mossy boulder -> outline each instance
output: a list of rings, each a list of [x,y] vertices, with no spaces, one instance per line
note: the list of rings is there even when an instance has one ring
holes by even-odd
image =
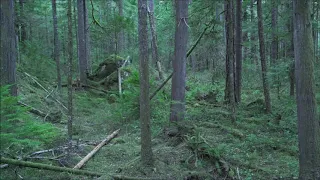
[[[104,60],[104,61],[100,63],[97,69],[96,69],[94,74],[88,76],[88,79],[91,80],[95,81],[99,81],[107,77],[117,70],[124,62],[125,60],[126,59],[120,56],[114,55],[110,55],[109,57]]]

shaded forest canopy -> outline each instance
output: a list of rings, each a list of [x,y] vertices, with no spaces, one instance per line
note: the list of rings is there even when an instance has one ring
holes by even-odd
[[[241,0],[88,0],[0,0],[1,40],[1,85],[0,89],[1,113],[0,179],[187,179],[234,179],[238,180],[265,179],[320,179],[320,3],[316,0],[289,0],[285,1]]]

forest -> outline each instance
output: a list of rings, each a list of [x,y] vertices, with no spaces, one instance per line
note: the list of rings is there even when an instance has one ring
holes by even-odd
[[[320,180],[320,0],[0,0],[0,63],[0,111],[0,179],[62,179],[168,180]]]

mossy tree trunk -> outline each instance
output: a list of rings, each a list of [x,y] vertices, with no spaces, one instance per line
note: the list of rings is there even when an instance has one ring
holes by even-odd
[[[314,60],[314,47],[312,33],[312,28],[310,15],[311,5],[311,0],[294,0],[293,8],[294,10],[294,41],[295,57],[296,79],[296,97],[297,103],[298,125],[299,153],[300,151],[299,160],[299,180],[320,179],[320,125],[317,112],[317,107],[315,93]]]

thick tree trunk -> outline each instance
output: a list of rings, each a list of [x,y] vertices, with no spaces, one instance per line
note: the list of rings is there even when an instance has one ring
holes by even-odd
[[[257,4],[258,22],[258,31],[259,37],[260,51],[260,55],[262,72],[263,90],[264,91],[265,103],[267,113],[271,113],[271,107],[270,90],[268,81],[267,76],[267,67],[265,50],[264,35],[263,22],[262,11],[262,7],[261,0],[257,0]]]
[[[170,110],[170,121],[180,121],[184,119],[185,109],[185,95],[186,73],[186,56],[187,52],[188,34],[188,18],[187,20],[188,14],[188,2],[186,1],[175,0],[176,16],[175,44],[174,56],[173,65],[172,90],[171,94],[172,100]]]
[[[54,40],[54,59],[56,63],[57,77],[57,84],[58,90],[60,93],[61,89],[61,81],[60,64],[60,47],[58,33],[57,15],[56,6],[56,0],[52,0],[52,6],[53,18],[53,22]]]
[[[82,84],[86,84],[87,80],[88,63],[87,59],[86,46],[85,25],[85,14],[84,16],[85,10],[83,9],[85,9],[84,5],[85,5],[84,0],[77,0],[78,19],[78,54],[79,66],[80,80]]]
[[[1,0],[0,3],[0,18],[1,28],[1,46],[0,51],[1,57],[1,63],[0,70],[1,80],[0,85],[8,85],[8,84],[12,85],[10,89],[10,92],[12,96],[17,96],[16,73],[16,61],[17,55],[16,38],[14,20],[14,0]]]
[[[242,0],[236,0],[236,19],[235,28],[236,32],[235,41],[235,99],[236,103],[240,102],[241,100],[241,96],[242,76],[242,17]]]
[[[234,85],[235,87],[234,80],[234,64],[235,60],[234,45],[234,24],[233,5],[233,1],[231,0],[225,0],[225,20],[226,28],[225,26],[226,32],[226,38],[227,42],[226,47],[226,79],[225,96],[225,100],[229,105],[231,109],[232,113],[232,121],[235,121],[235,92]]]
[[[139,45],[140,67],[140,71],[139,75],[140,81],[140,111],[141,133],[141,158],[143,165],[148,166],[153,166],[153,155],[151,145],[150,110],[149,87],[149,73],[148,50],[148,44],[147,21],[147,0],[138,0],[138,18],[139,40]]]
[[[312,30],[310,14],[311,6],[311,1],[299,0],[294,0],[293,8],[294,10],[294,41],[295,57],[296,79],[296,95],[297,105],[298,127],[299,151],[300,152],[299,159],[299,180],[320,179],[320,125],[317,112],[317,107],[315,95],[314,58],[314,46],[312,38]]]
[[[69,153],[72,147],[72,134],[73,114],[73,99],[72,80],[72,70],[73,50],[73,42],[72,23],[72,9],[71,0],[68,0],[68,7],[67,11],[68,21],[68,122],[67,126],[68,132],[68,151]]]

